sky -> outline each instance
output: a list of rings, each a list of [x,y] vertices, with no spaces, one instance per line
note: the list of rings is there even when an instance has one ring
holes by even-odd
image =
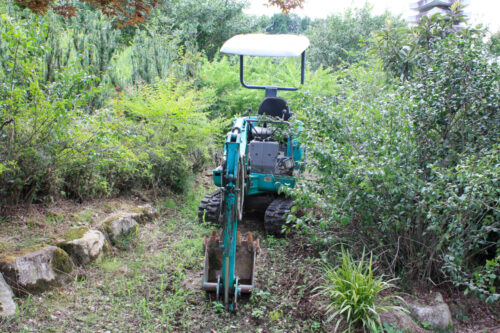
[[[291,12],[303,16],[308,16],[314,18],[323,18],[329,15],[337,13],[342,13],[346,8],[353,7],[362,7],[367,2],[373,6],[373,13],[379,14],[387,10],[397,15],[400,14],[405,18],[417,14],[409,9],[409,4],[418,0],[324,0],[305,0],[304,8]],[[475,25],[480,23],[489,27],[491,32],[500,31],[500,0],[469,0],[470,4],[466,7],[465,12],[470,14],[470,22]],[[262,15],[272,15],[280,11],[275,8],[269,8],[265,6],[266,0],[248,0],[250,5],[245,11],[247,14]]]

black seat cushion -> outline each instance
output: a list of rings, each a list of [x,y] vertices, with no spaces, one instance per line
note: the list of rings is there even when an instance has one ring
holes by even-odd
[[[269,116],[282,118],[287,121],[291,116],[289,108],[285,99],[277,97],[265,97],[260,106],[258,111],[259,115],[265,114]]]

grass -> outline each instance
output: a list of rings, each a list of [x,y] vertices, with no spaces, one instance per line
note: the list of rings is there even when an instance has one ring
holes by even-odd
[[[120,249],[85,268],[76,270],[73,282],[58,289],[16,300],[19,309],[15,318],[0,321],[0,332],[165,332],[330,332],[362,326],[354,324],[359,316],[351,305],[351,320],[334,321],[333,314],[339,309],[333,305],[328,313],[321,307],[322,301],[333,301],[342,297],[332,297],[333,281],[358,281],[358,285],[368,287],[355,289],[358,295],[375,290],[380,290],[380,282],[389,283],[371,273],[370,261],[365,258],[357,263],[345,253],[340,266],[343,270],[331,269],[325,273],[322,269],[322,264],[297,236],[285,239],[265,235],[261,221],[251,220],[239,226],[242,231],[253,231],[261,240],[262,250],[257,259],[256,288],[250,296],[242,297],[237,313],[228,313],[220,303],[200,291],[203,258],[202,243],[203,236],[210,233],[214,226],[197,223],[197,210],[202,194],[193,191],[181,196],[172,195],[157,201],[156,207],[162,215],[151,223],[140,225],[137,233],[127,240],[127,246]],[[42,237],[44,233],[36,234],[35,230],[4,228],[2,232],[6,239],[0,239],[0,249],[10,248],[16,235],[28,230],[22,242],[34,242],[38,236]],[[90,213],[83,213],[82,217],[109,214],[109,202],[105,202]],[[117,210],[132,206],[131,202],[111,202]],[[322,296],[314,297],[321,289],[314,290],[325,274],[330,279],[324,279]],[[344,300],[349,298],[349,283],[341,283]],[[395,326],[385,325],[383,329],[388,332],[401,332]],[[387,305],[376,302],[375,313]],[[371,297],[377,301],[384,298]],[[19,233],[8,233],[15,230]]]
[[[12,252],[21,250],[26,248],[44,245],[55,245],[61,241],[72,228],[84,227],[88,227],[92,229],[99,228],[101,220],[112,212],[121,211],[129,211],[137,205],[133,200],[126,198],[111,198],[113,199],[96,200],[87,202],[82,205],[71,201],[61,201],[48,204],[34,204],[30,206],[21,206],[11,211],[7,217],[0,217],[0,253]]]
[[[402,301],[398,296],[392,295],[383,297],[381,293],[387,290],[395,287],[392,283],[394,280],[385,281],[383,276],[375,277],[372,268],[372,255],[368,261],[365,261],[365,254],[363,253],[359,261],[356,263],[351,254],[342,247],[342,259],[341,264],[336,267],[326,266],[324,272],[324,283],[315,289],[318,291],[317,295],[325,296],[328,301],[326,308],[326,312],[328,315],[328,321],[336,320],[335,331],[337,331],[341,323],[345,321],[348,327],[343,332],[355,329],[366,331],[372,331],[383,330],[380,318],[380,313],[387,310],[395,308],[402,310],[404,308],[394,305],[388,304],[389,300],[394,299],[398,299]]]
[[[257,288],[252,295],[243,297],[237,313],[229,313],[210,295],[206,295],[200,290],[203,259],[202,241],[204,235],[210,234],[213,226],[197,222],[197,208],[201,197],[201,193],[191,192],[182,197],[172,197],[158,201],[156,207],[163,215],[151,223],[141,225],[136,236],[125,250],[115,251],[114,256],[108,256],[80,271],[72,284],[45,293],[18,300],[18,313],[16,317],[0,323],[0,331],[18,332],[31,331],[60,332],[74,331],[89,332],[101,331],[120,332],[159,332],[163,331],[196,332],[257,332],[261,330],[268,332],[314,332],[329,331],[323,315],[316,303],[311,302],[312,286],[317,277],[315,267],[319,267],[316,261],[302,257],[298,259],[294,242],[265,236],[261,224],[242,225],[261,238],[262,252],[259,256],[257,268]]]

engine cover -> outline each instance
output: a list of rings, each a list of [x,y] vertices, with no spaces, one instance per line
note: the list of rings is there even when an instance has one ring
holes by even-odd
[[[279,152],[279,142],[267,142],[251,141],[248,148],[249,155],[250,161],[249,163],[252,168],[253,172],[274,174],[276,167],[277,163],[277,159]]]

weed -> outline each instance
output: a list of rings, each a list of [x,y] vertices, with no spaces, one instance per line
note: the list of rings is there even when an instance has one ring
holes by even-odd
[[[384,323],[383,325],[383,329],[376,332],[379,332],[384,333],[382,332],[389,333],[405,333],[405,331],[399,329],[398,330],[394,324]]]
[[[250,297],[250,302],[254,307],[258,307],[265,303],[269,302],[271,297],[271,293],[260,289],[254,289]]]
[[[127,265],[120,260],[121,259],[113,258],[108,258],[97,264],[107,272],[115,272],[126,266]]]
[[[177,206],[176,205],[175,201],[170,198],[168,198],[164,200],[162,204],[165,207],[169,209],[173,209]]]
[[[317,322],[313,322],[310,326],[310,331],[315,332],[317,332],[321,330],[321,323]]]
[[[267,235],[266,240],[268,246],[271,247],[283,246],[284,245],[288,242],[287,241],[285,238],[277,238],[271,235]]]
[[[211,302],[212,305],[215,311],[215,312],[219,313],[223,313],[225,312],[225,308],[223,304],[220,302],[214,301],[216,302]]]
[[[73,222],[82,222],[90,224],[93,222],[93,211],[89,209],[87,209],[77,213],[73,214],[72,217]],[[105,206],[107,209],[106,205],[110,205],[109,204],[105,204]]]
[[[139,227],[136,225],[134,230],[132,230],[127,234],[121,235],[115,238],[114,240],[114,244],[118,249],[123,250],[127,250],[137,245],[136,242],[137,236],[139,232]]]
[[[272,321],[276,321],[280,320],[283,316],[283,310],[279,309],[275,310],[274,310],[269,313],[269,317]]]
[[[335,319],[337,320],[335,330],[337,330],[341,322],[344,320],[348,323],[348,330],[355,328],[361,328],[364,330],[376,330],[382,326],[379,314],[383,311],[393,308],[403,309],[394,305],[386,305],[390,299],[399,297],[397,296],[387,296],[380,299],[380,292],[395,287],[391,282],[395,280],[384,281],[382,276],[374,278],[372,268],[372,256],[366,263],[364,252],[359,262],[356,263],[350,253],[342,248],[342,261],[339,267],[326,266],[324,274],[325,282],[320,286],[316,288],[317,294],[327,297],[329,302],[326,308],[326,312],[329,316],[328,321]]]
[[[421,324],[423,328],[427,329],[428,330],[432,330],[432,324],[427,322],[422,322]]]
[[[264,317],[266,309],[264,308],[266,307],[258,307],[260,308],[253,309],[252,313],[252,317],[256,319],[260,319]]]

